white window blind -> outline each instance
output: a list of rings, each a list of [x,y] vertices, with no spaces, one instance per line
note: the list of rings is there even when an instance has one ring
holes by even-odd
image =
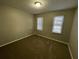
[[[64,16],[58,16],[54,17],[54,20],[52,30],[53,33],[61,33],[62,32],[62,28],[64,19]]]
[[[37,20],[37,30],[43,31],[41,30],[43,30],[43,17],[38,17]]]

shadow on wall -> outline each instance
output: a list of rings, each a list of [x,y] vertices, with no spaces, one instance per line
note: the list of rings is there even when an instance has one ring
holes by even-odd
[[[78,10],[76,10],[76,11],[73,24],[71,32],[70,41],[70,48],[72,53],[73,59],[78,59]]]

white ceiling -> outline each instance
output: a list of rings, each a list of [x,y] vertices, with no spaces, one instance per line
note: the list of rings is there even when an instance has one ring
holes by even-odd
[[[40,13],[45,12],[56,10],[60,10],[65,9],[77,7],[77,0],[0,0],[0,4],[3,5],[8,5],[9,6],[18,8],[24,10],[24,11],[28,11],[29,13],[36,14]],[[42,3],[42,6],[40,8],[36,8],[34,4],[35,1],[38,1]]]

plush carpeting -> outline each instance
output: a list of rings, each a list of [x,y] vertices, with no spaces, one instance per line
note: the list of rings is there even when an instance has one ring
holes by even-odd
[[[71,59],[70,56],[68,49],[69,48],[65,45],[61,43],[50,40],[46,38],[41,37],[36,35],[33,35],[29,37],[21,40],[13,43],[0,48],[0,59]]]

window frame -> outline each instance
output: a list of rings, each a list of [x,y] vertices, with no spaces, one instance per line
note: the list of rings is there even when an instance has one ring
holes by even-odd
[[[56,16],[53,18],[52,23],[52,33],[57,34],[63,34],[63,30],[65,18],[64,15],[60,15]],[[56,17],[60,17],[58,16],[63,16],[63,21],[61,27],[61,33],[53,32],[54,24],[55,19],[54,18]]]
[[[37,26],[36,24],[36,30],[39,31],[43,31],[43,17],[42,16],[38,16],[36,19],[37,23],[36,21]],[[38,18],[42,18],[42,29],[38,29],[38,25],[39,27],[38,22]]]

